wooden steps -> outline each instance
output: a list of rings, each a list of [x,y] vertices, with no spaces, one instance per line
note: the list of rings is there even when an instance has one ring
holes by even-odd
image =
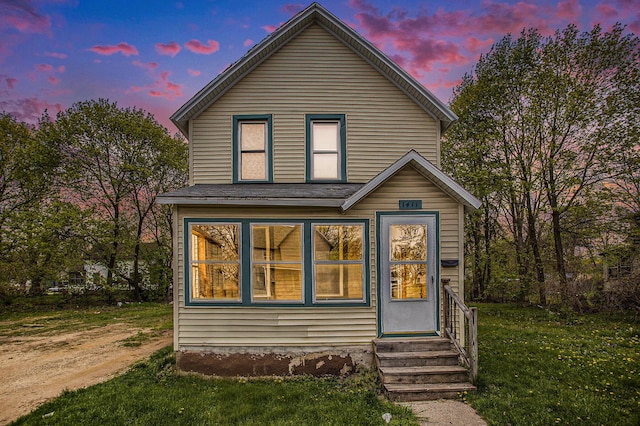
[[[460,365],[458,354],[448,339],[432,337],[422,338],[388,338],[373,340],[375,357],[385,392],[390,399],[400,401],[413,401],[457,398],[461,392],[477,390],[470,382],[468,370]]]

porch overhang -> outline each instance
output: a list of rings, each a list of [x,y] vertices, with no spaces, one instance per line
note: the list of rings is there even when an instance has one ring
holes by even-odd
[[[281,206],[338,208],[365,184],[341,183],[291,183],[285,184],[267,183],[261,184],[199,184],[182,188],[172,192],[162,194],[157,197],[157,203],[162,204],[187,205],[201,205],[218,206],[223,205],[276,207]]]

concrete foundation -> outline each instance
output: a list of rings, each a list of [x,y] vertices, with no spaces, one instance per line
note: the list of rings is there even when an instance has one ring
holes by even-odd
[[[180,371],[189,372],[195,372],[207,375],[224,376],[272,376],[301,375],[305,374],[317,376],[326,375],[344,375],[354,371],[357,365],[371,366],[373,362],[373,355],[371,347],[360,347],[354,348],[324,349],[320,351],[310,351],[309,349],[271,348],[267,351],[263,348],[204,348],[193,350],[181,350],[177,352],[177,367]]]

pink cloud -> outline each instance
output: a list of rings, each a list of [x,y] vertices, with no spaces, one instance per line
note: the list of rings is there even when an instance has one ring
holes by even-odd
[[[283,12],[291,16],[292,16],[298,13],[303,10],[305,6],[302,4],[286,4],[280,8],[282,12]]]
[[[14,89],[16,84],[17,84],[18,80],[15,78],[14,78],[9,77],[5,79],[6,84],[9,89]]]
[[[608,20],[614,19],[617,17],[618,13],[617,9],[615,9],[612,5],[605,3],[601,3],[596,5],[596,8],[597,14],[604,18]]]
[[[399,41],[395,43],[400,50],[404,50],[410,52],[412,56],[411,66],[415,71],[424,70],[428,71],[432,69],[432,64],[436,62],[441,62],[449,64],[458,64],[467,62],[467,60],[463,55],[459,53],[458,45],[451,42],[440,40],[422,40],[418,39],[413,41]]]
[[[549,17],[544,17],[545,13],[536,4],[521,2],[512,5],[503,3],[494,3],[484,2],[479,16],[473,16],[470,23],[475,23],[481,30],[483,34],[492,33],[500,33],[504,34],[507,32],[518,33],[524,28],[534,27],[543,32],[549,32]]]
[[[53,72],[54,69],[52,65],[48,64],[36,64],[35,67],[37,71],[42,72]]]
[[[53,76],[49,76],[48,79],[49,82],[54,85],[57,85],[60,81],[59,79]]]
[[[151,71],[155,70],[158,66],[158,62],[152,62],[144,63],[140,61],[136,60],[132,62],[132,64],[140,68],[142,68]]]
[[[640,8],[638,5],[637,0],[615,0],[613,1],[623,9],[624,16],[628,17],[628,28],[636,35],[640,35]]]
[[[468,51],[474,53],[479,53],[487,51],[493,45],[494,41],[491,37],[485,40],[480,40],[475,37],[470,37],[463,41],[462,46]]]
[[[243,44],[243,46],[248,47],[253,45],[254,43],[255,42],[251,39],[246,39]]]
[[[125,56],[129,56],[133,55],[136,56],[139,54],[137,48],[134,46],[124,42],[122,42],[115,45],[97,45],[90,48],[89,50],[101,55],[112,55],[117,53],[121,53]]]
[[[57,72],[60,73],[61,73],[65,72],[66,68],[65,66],[60,66],[57,68]]]
[[[214,40],[208,40],[207,45],[195,39],[188,41],[184,46],[189,50],[194,53],[199,54],[203,54],[207,55],[219,51],[219,43]]]
[[[18,120],[31,123],[36,123],[39,118],[40,118],[46,109],[52,116],[63,110],[61,103],[52,104],[46,101],[35,98],[28,98],[0,101],[0,111],[5,111],[15,116]]]
[[[275,31],[279,27],[272,25],[266,25],[261,27],[263,29],[269,33],[271,33]]]
[[[363,0],[349,0],[348,4],[351,8],[372,14],[379,14],[379,10],[372,5]]]
[[[51,21],[49,16],[40,14],[30,0],[14,0],[12,1],[4,1],[0,2],[0,28],[5,27],[13,28],[23,33],[46,33],[51,27]]]
[[[557,7],[557,13],[556,15],[560,18],[565,19],[570,21],[575,20],[579,18],[582,12],[582,6],[578,2],[578,0],[563,0],[558,2]]]
[[[401,7],[392,7],[388,11],[384,11],[369,0],[349,0],[348,4],[354,11],[355,28],[382,50],[401,66],[416,76],[423,76],[425,71],[439,70],[443,64],[449,68],[464,67],[476,60],[479,54],[488,50],[495,41],[507,33],[518,34],[525,28],[536,28],[544,35],[551,35],[556,28],[562,28],[569,21],[574,21],[583,16],[582,7],[579,0],[560,0],[551,6],[531,0],[524,0],[509,4],[506,0],[484,0],[476,7],[450,11],[442,8],[429,8],[425,5],[413,12]],[[638,1],[636,0],[607,0],[606,4],[615,1],[619,2],[613,10],[621,10],[624,6]],[[639,13],[628,11],[631,15]]]
[[[69,56],[67,54],[54,52],[45,52],[45,56],[60,59],[65,59]]]
[[[202,72],[198,70],[188,69],[187,71],[189,75],[194,76],[199,76],[201,73]]]
[[[163,71],[158,74],[158,78],[156,78],[152,84],[140,87],[141,86],[134,86],[129,89],[127,93],[133,93],[147,91],[148,96],[164,98],[170,100],[183,96],[182,90],[183,86],[169,81],[170,72],[166,71]]]
[[[180,45],[174,41],[172,41],[166,44],[162,43],[158,43],[154,46],[156,50],[159,54],[174,57],[178,54],[181,49]]]

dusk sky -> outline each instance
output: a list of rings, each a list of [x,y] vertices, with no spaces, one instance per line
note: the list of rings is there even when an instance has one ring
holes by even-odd
[[[173,133],[175,129],[168,117],[200,89],[254,45],[310,3],[292,3],[274,0],[217,1],[77,0],[0,0],[0,111],[12,113],[20,120],[34,123],[46,108],[51,116],[79,101],[102,98],[117,102],[120,107],[135,106],[150,112]],[[480,54],[488,51],[492,44],[508,33],[517,34],[524,28],[537,27],[542,34],[548,35],[572,22],[585,32],[598,22],[606,30],[617,21],[627,25],[628,31],[640,34],[640,0],[607,0],[519,1],[497,0],[470,1],[460,0],[435,1],[401,0],[326,0],[319,3],[372,42],[445,102],[450,100],[452,90],[465,72],[471,71]]]

